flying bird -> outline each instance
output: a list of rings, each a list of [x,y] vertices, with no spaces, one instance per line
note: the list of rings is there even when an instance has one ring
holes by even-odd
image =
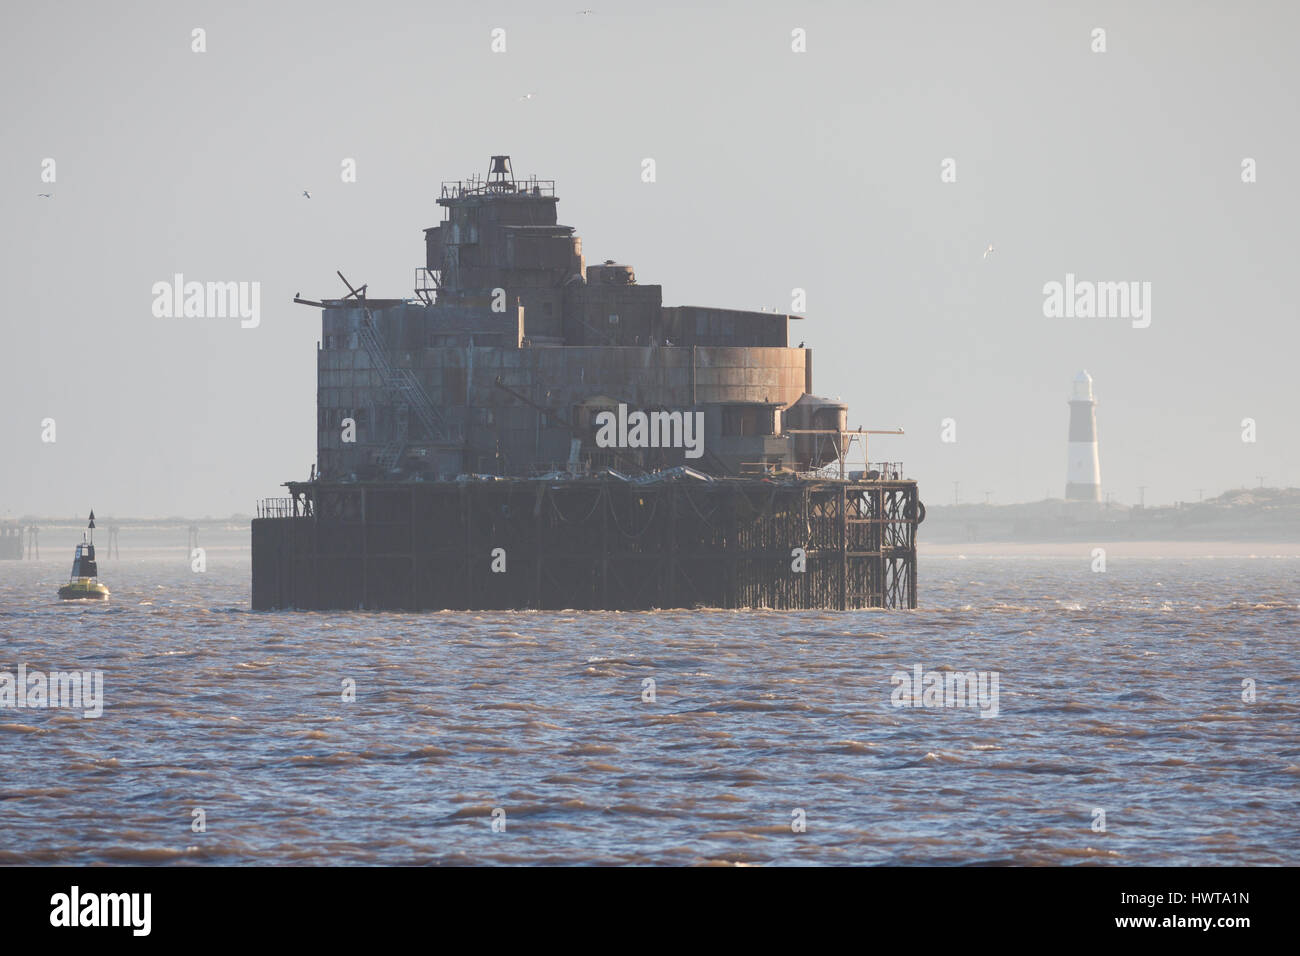
[[[310,199],[313,198],[308,190],[304,189],[301,195],[307,198]]]
[[[521,101],[526,101],[535,98],[537,94],[533,92],[531,92],[517,98]]]
[[[983,254],[983,258],[986,259],[988,258],[990,254],[994,254],[995,250],[993,245],[991,242],[986,249]]]
[[[52,198],[52,194],[48,193],[40,193],[37,198]]]
[[[587,9],[583,10],[577,11],[577,15],[587,15],[592,14],[596,11]]]

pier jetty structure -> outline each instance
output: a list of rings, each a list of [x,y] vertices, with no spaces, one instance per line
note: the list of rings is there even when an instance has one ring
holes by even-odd
[[[0,560],[20,560],[24,557],[23,538],[23,528],[20,524],[10,521],[0,521]]]
[[[339,272],[341,297],[293,301],[323,310],[318,360],[317,460],[307,480],[285,482],[288,494],[260,501],[252,525],[252,606],[257,609],[392,609],[913,608],[917,602],[916,536],[925,509],[900,462],[869,459],[868,437],[902,430],[849,429],[847,405],[813,394],[811,349],[790,346],[791,313],[663,304],[661,286],[638,283],[633,266],[608,259],[588,265],[574,227],[559,224],[554,181],[515,178],[509,156],[493,156],[488,174],[441,184],[442,222],[425,230],[425,265],[416,270],[412,297],[377,298]]]

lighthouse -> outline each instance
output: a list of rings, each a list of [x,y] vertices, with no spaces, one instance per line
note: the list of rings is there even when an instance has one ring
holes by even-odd
[[[1074,379],[1069,403],[1070,409],[1066,500],[1099,502],[1101,498],[1100,475],[1095,408],[1096,404],[1093,394],[1091,377],[1086,370],[1079,372]]]

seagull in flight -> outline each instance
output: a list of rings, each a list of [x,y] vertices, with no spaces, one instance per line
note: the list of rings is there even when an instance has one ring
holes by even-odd
[[[308,199],[313,198],[308,190],[304,189],[301,195]]]
[[[594,10],[587,9],[583,10],[577,11],[577,15],[589,15],[594,13]]]
[[[52,198],[52,194],[48,193],[39,193],[37,198]]]
[[[994,245],[991,242],[987,247],[983,254],[983,258],[987,259],[990,255],[995,253]]]
[[[521,101],[527,101],[535,98],[537,94],[534,92],[530,92],[517,98]]]

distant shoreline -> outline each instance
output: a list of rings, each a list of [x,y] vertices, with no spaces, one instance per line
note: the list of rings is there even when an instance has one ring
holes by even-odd
[[[925,542],[923,533],[918,539],[918,557],[1061,557],[1090,559],[1094,548],[1104,548],[1108,559],[1132,557],[1144,558],[1289,557],[1300,558],[1300,541],[1185,541],[1179,540],[1055,541]]]

